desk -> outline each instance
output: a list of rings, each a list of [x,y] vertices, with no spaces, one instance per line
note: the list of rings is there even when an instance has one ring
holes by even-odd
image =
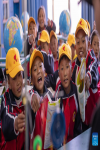
[[[64,146],[59,149],[60,150],[88,150],[89,141],[90,137],[91,128],[90,128],[84,132],[69,142],[65,145],[65,148]]]

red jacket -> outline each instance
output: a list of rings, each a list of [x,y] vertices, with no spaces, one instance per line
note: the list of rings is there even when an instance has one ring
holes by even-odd
[[[15,131],[14,124],[15,119],[18,115],[20,113],[23,111],[24,111],[24,105],[23,107],[22,102],[20,103],[19,108],[18,108],[13,95],[11,90],[8,89],[6,93],[5,92],[4,96],[2,100],[1,107],[1,144],[2,150],[24,150],[25,138],[25,132],[19,133]]]
[[[48,103],[49,99],[48,95],[50,95],[50,93],[47,89],[45,85],[44,88],[44,95],[41,96],[45,98],[43,98],[43,103],[40,104],[40,107],[36,114],[34,122],[34,124],[33,135],[32,133],[33,136],[31,140],[31,146],[33,144],[34,138],[38,135],[41,137],[42,141],[42,150],[44,150],[44,145],[45,135],[46,121],[47,115]],[[31,97],[35,94],[33,93],[39,94],[36,89],[35,86],[33,89],[29,91],[29,92],[31,96]]]
[[[71,89],[69,95],[66,95],[65,91],[63,96],[62,98],[61,96],[60,107],[63,111],[65,117],[66,129],[66,135],[65,133],[66,142],[68,142],[81,133],[82,129],[81,124],[81,120],[79,107],[78,98],[76,85],[71,81],[70,83],[71,85]],[[63,87],[60,80],[59,80],[56,87],[56,94],[60,93],[58,92],[60,91],[64,91]]]
[[[92,113],[93,115],[94,110],[96,107],[99,97],[99,95],[97,85],[99,77],[98,74],[98,65],[97,60],[93,51],[94,50],[89,50],[86,58],[86,73],[89,75],[91,84],[89,90],[90,95],[87,100],[87,103],[85,107],[85,122],[83,122],[87,125],[91,125],[90,124],[92,117]],[[80,61],[79,63],[78,57],[73,71],[72,80],[75,84],[76,82],[76,80],[80,66]]]

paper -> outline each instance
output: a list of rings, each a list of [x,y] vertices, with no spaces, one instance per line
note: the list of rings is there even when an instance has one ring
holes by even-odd
[[[6,87],[2,86],[0,88],[0,96],[5,92],[5,88]]]
[[[86,67],[86,60],[87,59],[83,58],[81,64],[77,77],[76,84],[77,85],[78,97],[80,110],[81,118],[84,123],[85,119],[85,81]]]
[[[44,149],[46,149],[50,147],[51,146],[52,146],[51,140],[50,137],[50,133],[51,125],[52,117],[54,113],[57,109],[59,106],[60,108],[60,99],[56,100],[58,101],[48,102],[47,118],[46,123],[45,136],[44,145]]]

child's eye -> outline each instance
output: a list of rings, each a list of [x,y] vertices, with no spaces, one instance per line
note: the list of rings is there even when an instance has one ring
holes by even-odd
[[[63,70],[63,68],[60,69]]]
[[[84,43],[85,41],[86,40],[81,41]]]
[[[79,45],[79,42],[76,43]]]
[[[36,69],[34,69],[34,72],[36,72]]]
[[[16,80],[16,77],[14,77],[13,80]]]
[[[70,66],[66,66],[67,70],[69,67]]]
[[[40,65],[40,69],[42,66],[43,65]]]

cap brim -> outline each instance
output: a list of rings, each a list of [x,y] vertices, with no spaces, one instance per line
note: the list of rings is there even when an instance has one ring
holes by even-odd
[[[71,42],[67,42],[66,44],[68,44],[71,48],[71,46],[73,43],[71,45]]]
[[[81,26],[79,26],[76,31],[75,34],[75,38],[77,33],[77,32],[82,29],[85,33],[87,35],[88,35],[86,30],[83,30],[85,29]]]
[[[41,58],[41,59],[44,64],[44,59],[42,53],[40,51],[36,51],[31,61],[30,62],[30,71],[33,63],[33,62],[37,56],[38,57]],[[32,55],[31,56],[32,58]]]
[[[60,60],[63,55],[65,55],[67,56],[69,60],[71,60],[70,56],[66,55],[66,54],[67,53],[62,53],[59,58],[59,62]]]
[[[18,72],[23,71],[24,71],[23,67],[20,65],[19,65],[15,67],[9,74],[11,78],[14,78],[17,74]]]
[[[50,32],[50,39],[51,41],[51,37],[54,35],[57,40],[57,44],[58,42],[58,41],[57,37],[53,31]]]
[[[42,39],[39,39],[37,43],[39,47],[40,43],[41,42],[48,42]]]

